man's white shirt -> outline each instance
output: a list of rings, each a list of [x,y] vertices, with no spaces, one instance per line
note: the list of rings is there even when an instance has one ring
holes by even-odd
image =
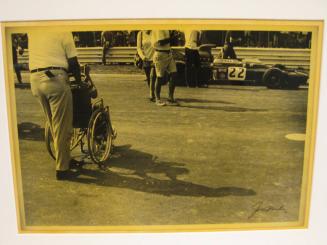
[[[67,59],[77,56],[77,52],[75,46],[72,34],[71,32],[55,31],[44,31],[38,30],[36,31],[32,31],[28,33],[29,43],[29,66],[30,70],[40,68],[51,67],[60,67],[68,69],[68,63]]]

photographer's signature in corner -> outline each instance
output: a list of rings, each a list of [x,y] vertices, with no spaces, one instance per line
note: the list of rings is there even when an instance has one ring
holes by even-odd
[[[282,205],[275,207],[271,205],[265,206],[263,205],[263,201],[259,201],[253,206],[254,208],[253,212],[248,216],[248,219],[250,219],[255,216],[258,212],[262,212],[279,211],[284,211],[285,213],[287,212],[285,207]]]

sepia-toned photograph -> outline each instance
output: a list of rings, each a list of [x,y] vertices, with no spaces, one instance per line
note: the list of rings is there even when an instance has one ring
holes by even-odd
[[[60,22],[8,23],[4,26],[6,57],[6,91],[10,118],[12,153],[14,157],[13,173],[16,193],[19,232],[156,231],[196,231],[246,229],[305,228],[308,221],[317,108],[320,64],[317,55],[321,50],[321,22],[274,21],[241,21],[197,20],[180,22],[152,20],[133,22],[115,20],[81,23],[70,21]]]

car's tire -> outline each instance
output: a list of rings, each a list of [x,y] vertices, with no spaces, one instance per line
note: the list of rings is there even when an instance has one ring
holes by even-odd
[[[282,71],[280,69],[276,68],[272,68],[268,70],[263,74],[263,78],[262,79],[264,84],[270,89],[281,89],[285,88],[286,82],[286,78]]]

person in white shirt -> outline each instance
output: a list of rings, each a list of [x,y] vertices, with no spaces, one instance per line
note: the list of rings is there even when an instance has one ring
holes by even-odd
[[[171,49],[170,42],[170,32],[167,30],[152,30],[152,45],[155,51],[153,58],[153,60],[157,77],[155,85],[155,90],[156,104],[160,106],[169,105],[178,105],[174,98],[175,85],[176,75],[177,70],[175,61],[174,61]],[[164,82],[163,80],[167,72],[170,76],[168,83],[168,98],[167,103],[162,102],[160,96],[161,86]]]
[[[153,63],[154,48],[152,47],[151,38],[151,30],[143,30],[138,32],[137,37],[137,52],[140,58],[142,59],[143,63],[142,65],[145,73],[148,86],[150,89],[150,98],[149,96],[150,101],[154,102],[155,100],[154,88],[155,88],[156,75]]]
[[[73,110],[72,103],[72,95],[69,83],[68,74],[68,69],[74,76],[77,83],[81,81],[80,67],[77,58],[77,53],[71,32],[35,30],[28,33],[29,43],[29,66],[31,74],[30,77],[32,94],[37,97],[41,105],[52,133],[54,143],[56,163],[56,179],[61,180],[71,179],[77,174],[69,169],[80,163],[70,157],[70,141],[72,130]]]
[[[199,53],[198,48],[200,37],[200,32],[195,30],[189,30],[185,31],[185,81],[187,86],[192,87],[200,87],[201,85],[199,82],[200,57]]]

